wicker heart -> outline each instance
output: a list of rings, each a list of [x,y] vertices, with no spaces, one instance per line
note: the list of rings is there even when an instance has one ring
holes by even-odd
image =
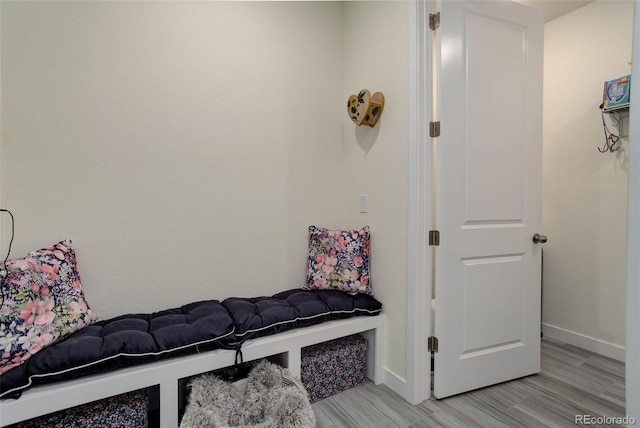
[[[347,109],[349,116],[354,123],[359,126],[364,124],[374,128],[382,112],[384,105],[384,96],[381,92],[377,92],[372,95],[370,93],[367,89],[362,89],[358,95],[352,95],[348,98]]]

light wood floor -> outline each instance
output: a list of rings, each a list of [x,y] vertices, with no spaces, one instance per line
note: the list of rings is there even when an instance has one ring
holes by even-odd
[[[624,393],[624,364],[581,349],[549,339],[542,339],[542,370],[539,374],[493,386],[441,400],[432,399],[417,406],[410,405],[386,386],[367,383],[313,404],[319,428],[360,427],[382,428],[393,427],[419,428],[428,427],[472,427],[493,428],[510,427],[543,428],[584,426],[575,422],[575,415],[580,415],[621,417],[625,415]],[[623,426],[609,424],[608,427]]]

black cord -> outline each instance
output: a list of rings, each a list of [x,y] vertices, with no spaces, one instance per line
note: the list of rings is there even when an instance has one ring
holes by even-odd
[[[6,212],[10,215],[11,219],[11,236],[7,252],[3,262],[3,269],[4,273],[0,279],[0,291],[1,297],[0,308],[4,307],[5,296],[4,289],[5,283],[8,278],[8,274],[7,263],[10,253],[15,234],[15,222],[13,214],[9,210],[5,209],[0,209],[0,212]]]
[[[598,147],[598,150],[600,153],[613,152],[617,151],[620,148],[618,144],[620,137],[610,132],[606,124],[604,116],[604,112],[602,112],[602,121],[604,130],[605,138],[605,142],[602,148]],[[619,117],[615,119],[614,127],[619,124]],[[614,121],[612,117],[612,124]]]

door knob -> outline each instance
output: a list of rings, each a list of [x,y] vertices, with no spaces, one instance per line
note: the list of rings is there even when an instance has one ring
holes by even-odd
[[[547,242],[548,238],[544,235],[542,235],[537,233],[533,235],[533,243],[539,243],[543,244]]]

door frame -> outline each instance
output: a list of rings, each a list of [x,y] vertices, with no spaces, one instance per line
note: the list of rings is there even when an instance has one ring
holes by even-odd
[[[407,336],[406,390],[405,399],[412,404],[416,405],[430,398],[431,394],[430,362],[427,350],[427,340],[432,330],[431,319],[432,251],[428,246],[427,235],[433,220],[431,179],[432,141],[428,133],[428,123],[433,116],[432,99],[432,50],[431,31],[427,26],[429,13],[436,2],[429,0],[409,0],[408,8],[409,26],[408,36],[409,90],[409,141],[408,246]]]
[[[631,95],[637,104],[630,109],[629,126],[629,154],[628,177],[627,258],[626,348],[626,414],[640,420],[640,338],[638,334],[640,322],[640,314],[637,310],[640,305],[640,268],[637,262],[640,255],[640,126],[636,126],[640,121],[640,86],[636,85],[631,87]],[[635,0],[635,14],[633,34],[633,60],[637,65],[632,70],[632,81],[640,83],[640,0]]]

